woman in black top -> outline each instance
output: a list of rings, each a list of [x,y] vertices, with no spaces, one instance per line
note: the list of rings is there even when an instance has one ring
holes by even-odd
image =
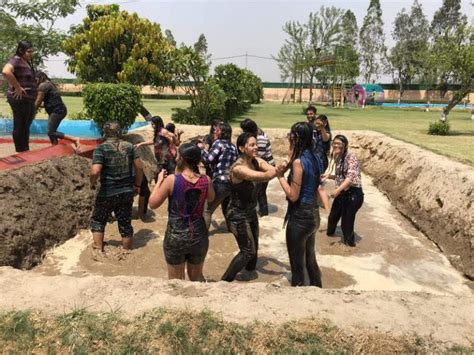
[[[38,92],[35,103],[35,109],[38,110],[43,104],[48,115],[48,135],[52,145],[56,145],[58,143],[58,139],[65,139],[71,141],[77,146],[79,146],[79,139],[75,137],[65,135],[64,133],[57,131],[57,129],[67,113],[67,109],[61,97],[58,89],[55,85],[44,72],[38,72],[36,75],[36,80]]]
[[[229,228],[234,235],[238,244],[240,251],[233,259],[222,277],[222,280],[231,282],[244,267],[248,271],[254,271],[256,267],[258,250],[259,227],[256,209],[257,203],[257,196],[256,183],[270,180],[276,175],[275,168],[260,158],[258,158],[258,151],[256,139],[251,133],[242,133],[237,140],[237,147],[239,151],[240,157],[232,166],[230,172],[231,183],[232,187],[230,201],[226,213],[229,224]]]

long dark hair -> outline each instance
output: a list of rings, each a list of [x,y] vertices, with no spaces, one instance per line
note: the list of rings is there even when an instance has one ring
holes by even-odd
[[[45,72],[40,71],[36,73],[36,77],[37,85],[41,84],[42,83],[47,81],[51,83],[54,86],[56,86],[47,75]]]
[[[228,140],[230,143],[231,141],[232,133],[232,129],[228,122],[221,122],[220,121],[219,126],[221,130],[221,134],[220,139],[223,140]]]
[[[153,116],[151,119],[151,121],[154,126],[154,139],[156,139],[161,130],[164,126],[164,124],[162,118],[159,116]]]
[[[21,40],[23,41],[19,41],[15,54],[20,57],[21,57],[25,54],[27,50],[33,48],[33,46],[31,42],[26,40]]]
[[[245,147],[245,146],[250,138],[255,138],[255,137],[252,133],[248,132],[244,132],[238,136],[236,144],[240,157],[243,153],[244,152],[240,151],[239,147]]]
[[[326,127],[330,132],[330,125],[328,119],[328,117],[326,115],[322,114],[323,115],[319,115],[315,118],[318,119],[319,119],[323,121],[324,122],[326,122]]]
[[[182,171],[184,167],[188,167],[196,173],[199,174],[199,168],[198,166],[201,161],[201,149],[196,145],[192,143],[185,143],[179,146],[179,153],[180,159],[178,159],[178,169]]]
[[[333,142],[336,140],[340,140],[344,145],[343,153],[340,159],[342,159],[342,166],[343,174],[345,177],[344,170],[344,164],[345,160],[348,150],[349,143],[347,137],[343,135],[339,134],[334,137]],[[337,162],[337,159],[334,159],[334,161]],[[337,167],[337,163],[336,162],[336,167]]]
[[[299,158],[304,151],[311,148],[312,144],[313,129],[311,125],[307,122],[297,122],[291,127],[290,134],[290,142],[293,146],[293,150],[291,158],[289,163],[291,167],[292,162]]]
[[[256,123],[256,122],[249,118],[245,118],[240,124],[241,129],[245,132],[251,133],[252,134],[256,137],[258,134],[258,127]]]

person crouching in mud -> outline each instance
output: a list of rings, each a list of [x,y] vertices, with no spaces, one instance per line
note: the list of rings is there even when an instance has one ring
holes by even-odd
[[[209,177],[199,173],[198,166],[201,160],[201,149],[193,143],[187,143],[180,146],[178,152],[176,173],[166,177],[166,170],[162,170],[158,177],[156,185],[150,197],[149,204],[152,209],[159,208],[168,197],[168,222],[163,245],[164,253],[168,268],[169,279],[185,279],[185,266],[190,281],[204,281],[203,270],[204,261],[207,254],[209,244],[208,237],[208,230],[203,216],[205,200],[212,201],[215,197],[213,185]]]
[[[139,191],[143,175],[142,162],[134,146],[127,142],[120,139],[121,129],[119,122],[105,122],[103,129],[105,141],[97,147],[93,154],[92,165],[90,175],[91,186],[94,190],[100,176],[100,188],[95,201],[94,209],[91,220],[91,229],[93,236],[93,249],[103,251],[105,227],[109,216],[113,211],[117,219],[119,231],[122,237],[122,244],[124,249],[132,249],[132,239],[134,232],[131,223],[133,198]]]

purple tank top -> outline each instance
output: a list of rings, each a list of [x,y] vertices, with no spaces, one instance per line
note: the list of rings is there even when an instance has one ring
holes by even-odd
[[[201,176],[196,183],[192,183],[186,180],[182,174],[176,175],[172,194],[170,197],[168,206],[169,218],[187,219],[192,224],[196,220],[203,217],[204,206],[207,195],[209,184],[207,176]]]

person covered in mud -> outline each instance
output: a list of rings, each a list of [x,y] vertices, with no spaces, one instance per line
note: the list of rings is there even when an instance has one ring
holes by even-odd
[[[157,168],[158,174],[163,170],[165,170],[167,175],[174,173],[176,166],[176,161],[177,147],[180,143],[179,139],[176,135],[165,128],[162,118],[158,116],[153,116],[151,119],[151,123],[154,130],[154,135],[153,140],[142,142],[136,145],[136,148],[147,145],[154,145],[154,152],[157,163]],[[148,180],[144,174],[143,178],[138,201],[138,216],[141,220],[145,220],[147,212],[149,199],[151,193],[148,184]]]
[[[22,152],[29,151],[29,145],[30,127],[35,115],[35,102],[37,91],[35,76],[35,72],[33,68],[32,61],[34,51],[32,43],[23,39],[18,44],[15,55],[8,61],[3,68],[2,73],[8,83],[7,100],[13,112],[13,129],[12,134],[16,152]]]
[[[276,169],[278,179],[288,201],[288,209],[285,217],[286,229],[286,240],[292,276],[291,277],[291,286],[304,286],[304,269],[308,272],[310,286],[322,287],[321,274],[315,255],[315,234],[320,225],[319,208],[317,201],[317,192],[322,171],[322,163],[312,148],[313,127],[307,122],[298,122],[293,125],[288,136],[289,142],[288,160],[278,164]],[[288,168],[290,172],[287,181],[283,175]]]
[[[109,121],[103,126],[104,142],[97,147],[93,154],[92,165],[90,175],[91,186],[94,190],[100,177],[100,187],[97,195],[91,220],[91,229],[93,236],[93,250],[104,252],[104,233],[106,224],[110,215],[113,211],[117,219],[119,231],[122,237],[123,248],[127,250],[132,248],[132,239],[134,232],[131,223],[133,198],[139,191],[143,175],[142,162],[134,146],[127,142],[120,139],[121,129],[119,122]]]
[[[48,135],[52,145],[58,144],[58,139],[64,139],[73,142],[78,149],[80,144],[79,138],[70,136],[58,131],[57,130],[61,122],[67,114],[67,109],[60,95],[59,89],[55,85],[44,72],[38,72],[36,75],[36,79],[38,94],[35,103],[35,108],[36,112],[43,105],[48,115]]]
[[[250,133],[244,132],[237,138],[237,146],[240,156],[232,166],[230,170],[231,191],[230,200],[227,210],[227,219],[230,230],[233,233],[239,247],[239,252],[233,259],[221,279],[230,282],[234,280],[238,273],[245,268],[251,278],[256,278],[256,268],[258,253],[259,231],[259,225],[256,208],[257,206],[257,188],[256,183],[265,182],[270,180],[276,176],[275,168],[262,159],[258,157],[258,152],[257,141],[254,135]]]
[[[273,157],[271,144],[270,140],[263,130],[258,127],[255,121],[249,118],[242,120],[240,125],[243,131],[250,133],[255,136],[257,141],[258,155],[259,157],[271,165],[275,167],[275,161]],[[268,205],[266,191],[268,186],[268,182],[264,182],[258,183],[257,190],[257,197],[259,210],[258,212],[259,216],[263,217],[268,215]]]
[[[176,147],[178,142],[177,136],[166,129],[163,122],[162,118],[158,116],[153,116],[151,122],[154,132],[153,140],[137,143],[136,148],[147,145],[154,145],[154,151],[158,166],[158,174],[164,169],[169,176],[174,173],[176,166],[176,158],[177,152]]]
[[[343,243],[352,247],[356,246],[354,231],[354,225],[357,212],[362,206],[364,199],[361,178],[361,170],[359,162],[356,156],[348,150],[349,141],[344,135],[336,135],[332,143],[333,153],[336,165],[335,175],[324,174],[322,179],[335,179],[336,189],[330,194],[334,199],[328,219],[327,236],[334,235],[338,221],[341,220],[341,226],[343,234]]]
[[[149,204],[151,208],[155,209],[159,207],[168,199],[168,222],[163,245],[164,253],[168,268],[169,279],[185,279],[185,268],[190,281],[204,281],[203,267],[209,244],[207,228],[203,216],[205,201],[212,201],[216,195],[209,176],[199,174],[198,166],[201,161],[201,149],[192,143],[186,143],[179,147],[176,173],[166,177],[166,171],[162,170],[151,196]]]
[[[226,219],[226,212],[229,201],[231,190],[229,171],[232,165],[238,158],[237,148],[231,143],[232,129],[230,125],[226,122],[220,122],[215,129],[215,140],[209,150],[205,150],[203,144],[199,145],[202,150],[202,159],[203,163],[211,166],[212,172],[212,179],[216,194],[215,199],[207,205],[204,216],[208,230],[211,223],[212,215],[219,205],[222,205],[222,211]]]

